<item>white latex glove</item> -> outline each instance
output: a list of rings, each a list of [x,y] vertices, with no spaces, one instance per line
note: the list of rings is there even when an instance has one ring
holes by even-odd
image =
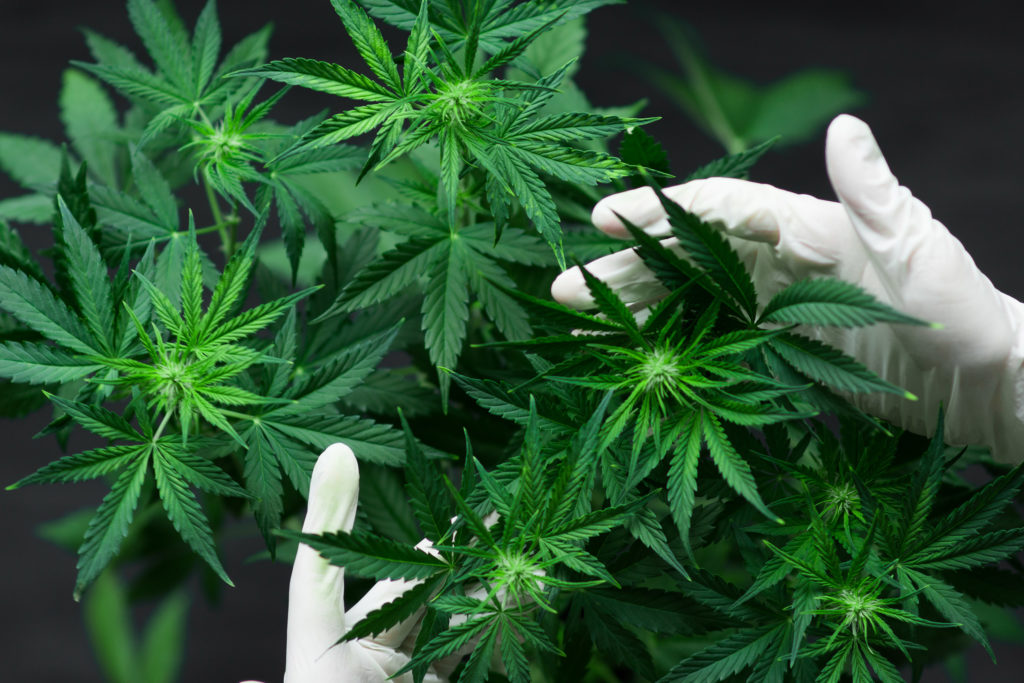
[[[357,623],[371,611],[396,598],[414,586],[417,582],[384,580],[379,582],[346,613],[344,602],[344,569],[331,565],[309,546],[300,543],[292,569],[289,593],[285,683],[383,683],[409,662],[422,615],[422,609],[405,621],[382,634],[335,645],[351,625]],[[352,530],[358,502],[359,476],[357,461],[351,449],[339,442],[327,448],[318,458],[311,479],[308,510],[303,526],[303,532],[317,533]],[[458,654],[434,664],[424,679],[425,683],[443,683],[462,655]],[[413,679],[411,672],[390,680],[400,683],[411,683]],[[427,552],[433,551],[422,542],[418,547]]]
[[[1024,460],[1024,304],[998,290],[980,271],[958,240],[893,176],[867,124],[853,116],[841,115],[830,124],[826,144],[826,166],[838,203],[741,180],[721,178],[694,181],[664,190],[668,197],[726,234],[752,272],[762,303],[797,278],[831,276],[856,284],[903,313],[944,326],[940,329],[901,325],[876,325],[864,328],[813,328],[800,330],[842,349],[888,381],[909,390],[920,399],[914,402],[890,393],[858,394],[848,396],[863,410],[916,433],[933,434],[940,400],[945,407],[945,439],[952,444],[982,444],[991,447],[997,460],[1016,462]],[[671,234],[661,203],[648,187],[606,197],[593,208],[594,226],[615,237],[629,237],[616,212],[656,237]],[[629,303],[644,305],[666,293],[631,249],[590,262],[588,270],[612,286]],[[578,268],[565,271],[551,286],[555,299],[581,309],[594,306]],[[664,242],[682,253],[674,238]]]

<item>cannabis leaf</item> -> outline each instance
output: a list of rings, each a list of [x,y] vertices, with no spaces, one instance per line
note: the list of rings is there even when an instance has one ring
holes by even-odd
[[[834,116],[863,102],[864,96],[850,86],[848,79],[839,72],[821,69],[811,69],[791,74],[765,87],[759,87],[710,66],[699,50],[687,27],[671,17],[661,15],[656,22],[683,71],[681,76],[650,64],[637,65],[637,71],[671,98],[696,124],[734,155],[779,135],[782,144],[793,144],[809,140]]]
[[[513,198],[551,246],[559,263],[564,264],[561,229],[555,205],[540,175],[546,174],[585,184],[603,183],[629,173],[631,167],[608,155],[571,146],[573,142],[606,137],[626,128],[653,121],[583,113],[540,115],[540,111],[565,77],[565,67],[531,84],[492,78],[491,73],[517,59],[543,31],[569,18],[570,13],[532,10],[518,13],[524,33],[487,32],[509,8],[496,6],[486,13],[476,10],[468,19],[466,39],[491,55],[478,65],[474,50],[458,60],[446,39],[434,32],[434,53],[428,36],[431,3],[421,2],[412,24],[402,73],[377,27],[352,0],[331,0],[336,11],[375,79],[335,64],[306,59],[290,58],[239,71],[233,75],[263,77],[369,103],[333,116],[306,133],[299,151],[330,145],[376,130],[363,173],[379,168],[435,139],[440,151],[441,217],[448,223],[454,223],[460,189],[466,173],[477,166],[487,173],[487,198],[499,220],[495,227],[500,235]],[[512,41],[496,40],[507,35],[517,35]]]
[[[356,574],[376,578],[423,579],[413,598],[405,595],[374,610],[347,632],[342,641],[382,632],[410,614],[415,605],[428,599],[432,608],[449,615],[468,614],[467,622],[443,630],[417,645],[413,658],[403,671],[430,664],[433,660],[464,651],[466,643],[477,643],[465,666],[472,680],[484,680],[490,651],[501,641],[500,653],[514,681],[529,681],[525,646],[558,654],[558,648],[535,622],[534,611],[553,610],[548,593],[553,586],[565,592],[616,581],[584,546],[589,539],[614,529],[644,501],[588,512],[593,483],[594,449],[607,399],[568,449],[548,453],[535,403],[531,399],[522,449],[507,469],[490,473],[468,451],[461,489],[457,490],[424,454],[405,425],[407,437],[406,486],[417,522],[439,555],[433,556],[415,548],[358,532],[315,535],[284,531],[280,534],[311,545],[326,559]],[[581,579],[562,578],[560,566],[584,575]],[[486,520],[480,511],[493,505],[496,515]]]
[[[90,523],[79,551],[78,574],[75,590],[76,600],[116,554],[132,523],[148,473],[152,469],[166,514],[185,542],[205,560],[224,582],[231,583],[217,556],[209,523],[189,486],[220,495],[244,497],[250,496],[222,470],[209,461],[189,450],[180,435],[162,436],[162,426],[155,431],[149,421],[140,422],[141,432],[121,417],[101,407],[66,400],[51,395],[50,399],[80,424],[104,438],[134,442],[86,451],[61,458],[7,488],[12,489],[35,483],[61,483],[85,480],[116,473],[117,478]]]
[[[367,208],[349,215],[348,220],[392,230],[409,238],[360,271],[344,288],[331,308],[321,316],[321,320],[386,301],[422,281],[425,294],[422,304],[424,339],[432,364],[453,369],[462,353],[469,313],[469,295],[473,292],[502,335],[511,338],[526,337],[531,331],[525,312],[505,291],[515,285],[499,260],[542,266],[549,262],[539,241],[517,228],[507,229],[500,244],[492,245],[493,223],[473,224],[452,232],[437,216],[417,207],[386,204]],[[446,372],[439,375],[443,403],[447,402],[450,380]]]
[[[265,60],[269,26],[248,36],[229,51],[218,66],[217,59],[221,49],[221,33],[214,0],[209,0],[199,17],[191,38],[175,15],[170,17],[153,0],[128,0],[128,9],[132,24],[154,63],[155,71],[146,67],[127,49],[91,32],[85,34],[96,63],[73,62],[76,66],[91,73],[132,100],[146,105],[155,112],[146,125],[140,143],[141,147],[174,123],[188,120],[223,105],[245,87],[245,82],[221,79],[225,74]]]

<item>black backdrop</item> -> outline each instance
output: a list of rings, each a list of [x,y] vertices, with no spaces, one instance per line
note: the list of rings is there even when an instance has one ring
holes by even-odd
[[[938,13],[933,4],[927,13],[868,3],[760,3],[746,2],[680,3],[661,1],[653,4],[693,23],[708,48],[714,64],[763,84],[806,66],[844,69],[871,99],[854,112],[870,122],[895,173],[961,240],[1000,289],[1024,299],[1024,272],[1020,267],[1021,156],[1024,152],[1024,58],[1017,24],[1001,12],[1006,3],[962,2],[956,12]],[[71,601],[75,558],[34,536],[35,525],[100,501],[106,488],[94,484],[37,488],[0,494],[0,680],[15,682],[102,681],[85,639],[79,606]],[[137,50],[138,46],[120,0],[0,0],[0,129],[60,140],[56,96],[67,59],[90,59],[77,27],[86,25]],[[225,565],[238,587],[225,591],[222,606],[214,611],[197,602],[189,616],[190,634],[183,680],[233,683],[249,677],[280,681],[283,665],[288,567],[242,561],[256,547],[249,541],[227,541]],[[624,53],[671,66],[664,44],[633,1],[626,6],[604,8],[591,15],[589,48],[577,80],[597,105],[614,105],[649,97],[648,114],[665,117],[649,130],[666,143],[676,169],[685,171],[718,155],[720,151],[662,97],[621,66]],[[309,56],[352,64],[353,50],[326,0],[257,1],[220,0],[226,45],[272,20],[271,56]],[[824,171],[821,137],[806,145],[770,155],[755,170],[754,179],[832,199]],[[41,417],[1,423],[0,483],[7,485],[56,456],[53,439],[30,440],[46,421]],[[969,655],[969,681],[1020,681],[1024,675],[1024,653],[996,644],[1001,666],[995,669],[978,647]],[[293,90],[274,111],[278,120],[293,121],[332,102]],[[178,5],[190,23],[199,12],[201,0],[179,0]],[[14,195],[17,188],[0,178],[0,198]],[[42,232],[26,236],[35,247],[47,244]],[[931,671],[925,681],[946,681],[943,672]]]

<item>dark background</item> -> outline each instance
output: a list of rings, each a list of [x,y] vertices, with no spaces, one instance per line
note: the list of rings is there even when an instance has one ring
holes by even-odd
[[[999,10],[1008,3],[962,2],[955,13],[937,14],[934,3],[925,13],[862,3],[836,3],[846,11],[820,9],[824,4],[718,2],[653,4],[693,24],[707,45],[713,64],[758,83],[768,83],[796,69],[812,66],[843,69],[870,100],[854,112],[870,123],[895,173],[969,249],[984,272],[1005,292],[1024,299],[1024,272],[1021,268],[1021,158],[1024,153],[1024,58],[1017,24]],[[107,489],[95,483],[0,492],[0,537],[4,544],[0,581],[0,680],[15,682],[101,681],[84,633],[79,606],[71,600],[75,558],[35,536],[36,525],[99,502]],[[85,25],[140,52],[121,1],[0,0],[0,130],[62,139],[56,102],[61,72],[69,59],[91,59],[76,27]],[[288,566],[242,563],[257,547],[251,540],[228,541],[223,560],[238,588],[226,590],[220,609],[212,610],[197,602],[192,611],[183,680],[236,682],[248,678],[279,681],[283,670]],[[591,16],[589,48],[577,80],[596,105],[617,105],[649,97],[646,113],[664,118],[648,130],[666,143],[675,168],[684,172],[719,155],[720,150],[667,101],[621,65],[625,54],[672,66],[667,49],[636,4],[599,9]],[[304,56],[354,63],[347,37],[326,0],[219,1],[226,46],[271,20],[277,26],[271,42],[271,57]],[[824,171],[822,135],[809,144],[768,155],[755,170],[754,179],[833,199]],[[44,416],[0,423],[0,485],[22,478],[58,454],[53,439],[30,440],[46,421]],[[1001,666],[996,669],[978,647],[969,655],[969,681],[1019,681],[1024,679],[1024,654],[996,643]],[[288,123],[331,103],[293,90],[275,110],[275,117]],[[200,0],[179,0],[178,7],[191,25],[202,6]],[[19,193],[5,178],[0,180],[0,198]],[[944,672],[930,671],[925,681],[947,681]],[[32,245],[45,245],[45,234],[28,234]]]

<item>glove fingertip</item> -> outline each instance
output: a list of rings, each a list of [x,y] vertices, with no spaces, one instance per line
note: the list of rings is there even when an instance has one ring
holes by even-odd
[[[578,267],[573,267],[559,274],[551,285],[551,295],[559,303],[577,309],[587,308],[593,305],[593,300],[590,296],[581,272]]]
[[[829,127],[826,140],[826,163],[828,174],[834,190],[842,203],[866,221],[869,227],[876,229],[887,224],[892,213],[898,210],[900,203],[904,198],[899,191],[899,184],[888,165],[869,126],[859,118],[843,113],[834,119]]]
[[[354,522],[356,506],[358,502],[359,480],[359,472],[357,460],[353,452],[346,444],[334,443],[324,450],[318,458],[312,474],[310,485],[309,505],[303,530],[309,533],[318,533],[325,531],[349,530]]]

